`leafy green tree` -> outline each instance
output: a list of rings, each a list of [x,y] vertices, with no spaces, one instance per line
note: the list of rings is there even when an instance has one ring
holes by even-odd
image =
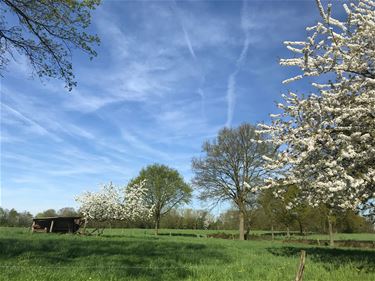
[[[25,227],[29,227],[31,226],[33,217],[32,214],[26,211],[19,213],[19,219],[18,226]]]
[[[132,180],[129,185],[137,184],[145,180],[145,185],[147,189],[147,193],[145,199],[146,204],[152,209],[152,213],[155,229],[155,233],[157,236],[160,225],[161,218],[171,210],[179,205],[189,202],[192,194],[192,189],[184,180],[177,170],[168,167],[164,165],[156,164],[152,164],[141,170],[139,176]]]
[[[162,217],[160,225],[161,228],[174,229],[182,229],[183,227],[183,218],[180,211],[177,209],[173,208],[166,214]]]
[[[6,226],[7,222],[7,210],[2,208],[1,206],[0,209],[0,226]]]
[[[261,206],[266,216],[271,228],[271,231],[272,239],[274,239],[274,228],[278,217],[277,215],[280,209],[281,204],[280,203],[280,199],[275,198],[275,197],[272,190],[268,189],[263,191],[260,195],[258,199]]]
[[[61,208],[57,213],[59,216],[68,217],[74,216],[78,216],[78,214],[74,208],[70,207],[63,207],[65,208]]]
[[[72,49],[77,49],[89,55],[90,59],[96,56],[96,52],[91,45],[100,43],[98,36],[86,33],[85,30],[89,27],[91,20],[90,12],[100,3],[100,0],[86,0],[82,1],[76,0],[0,0],[0,74],[2,75],[10,58],[14,58],[16,53],[26,56],[34,72],[40,77],[49,77],[61,79],[66,83],[66,87],[70,90],[76,85],[73,72],[71,60],[72,54]]]
[[[221,223],[221,229],[226,230],[230,230],[238,228],[239,222],[239,211],[236,209],[230,209],[226,211],[219,216],[219,220]]]
[[[48,209],[42,212],[37,214],[36,217],[53,217],[57,216],[57,214],[56,210],[52,209]]]
[[[18,226],[19,222],[19,214],[13,207],[9,212],[7,218],[8,222],[8,226]]]

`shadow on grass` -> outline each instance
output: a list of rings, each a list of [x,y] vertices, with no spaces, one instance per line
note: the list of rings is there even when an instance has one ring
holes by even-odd
[[[158,239],[158,236],[173,236],[190,237],[197,238],[201,237],[205,237],[206,235],[197,234],[183,233],[174,232],[170,232],[168,233],[159,233],[158,235],[150,234],[143,234],[145,235],[149,235],[146,237],[152,237],[154,239]],[[115,237],[118,238],[124,238],[125,236],[126,235],[108,234],[104,234],[100,236],[102,237],[113,238]],[[139,234],[138,236],[134,235],[130,235],[128,234],[127,233],[126,238],[132,237],[140,239],[139,238]]]
[[[324,264],[324,267],[328,270],[338,268],[338,267],[347,265],[355,267],[358,270],[366,272],[375,272],[375,251],[370,250],[352,249],[329,248],[315,247],[293,247],[285,246],[280,248],[268,248],[267,250],[274,255],[279,256],[295,257],[299,257],[300,251],[305,249],[308,260],[309,259],[315,262],[319,262]]]
[[[142,278],[142,280],[176,280],[194,276],[193,270],[188,266],[207,265],[225,265],[230,259],[219,249],[211,248],[204,244],[161,240],[148,240],[140,239],[122,240],[97,239],[93,240],[83,239],[59,239],[57,235],[55,239],[22,240],[18,239],[0,239],[0,263],[16,266],[22,261],[23,266],[27,260],[26,265],[36,267],[40,266],[55,267],[65,267],[74,269],[76,267],[88,273],[101,275],[106,274],[128,280],[135,278]]]
[[[157,235],[162,236],[174,236],[191,237],[197,238],[201,237],[203,237],[206,235],[201,234],[187,233],[171,232],[169,233],[160,233]]]

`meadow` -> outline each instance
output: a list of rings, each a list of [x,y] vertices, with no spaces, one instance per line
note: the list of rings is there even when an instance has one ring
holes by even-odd
[[[195,280],[294,280],[299,261],[299,254],[302,248],[307,252],[306,266],[304,280],[351,280],[375,280],[375,249],[334,248],[303,245],[296,243],[284,243],[280,240],[270,241],[245,241],[205,238],[206,234],[218,231],[172,230],[162,230],[159,236],[154,236],[152,230],[130,229],[107,229],[102,236],[83,236],[79,235],[31,233],[26,228],[0,228],[0,280]],[[375,240],[373,234],[339,234],[346,239],[356,239]]]

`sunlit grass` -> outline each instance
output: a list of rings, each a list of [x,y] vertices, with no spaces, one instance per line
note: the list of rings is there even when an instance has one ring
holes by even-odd
[[[336,249],[287,244],[276,241],[243,241],[216,239],[192,236],[169,236],[174,233],[189,234],[204,234],[204,231],[161,230],[162,235],[155,237],[152,230],[130,229],[116,229],[106,230],[103,236],[85,236],[62,234],[31,234],[27,230],[18,228],[0,228],[0,280],[293,280],[299,260],[300,249],[305,249],[307,253],[306,271],[304,280],[375,280],[375,251],[360,249]]]

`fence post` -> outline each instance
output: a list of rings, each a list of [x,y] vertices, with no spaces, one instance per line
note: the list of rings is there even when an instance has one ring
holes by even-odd
[[[303,250],[301,250],[300,262],[299,266],[295,280],[296,281],[302,281],[303,277],[304,267],[305,269],[305,264],[306,252]]]

